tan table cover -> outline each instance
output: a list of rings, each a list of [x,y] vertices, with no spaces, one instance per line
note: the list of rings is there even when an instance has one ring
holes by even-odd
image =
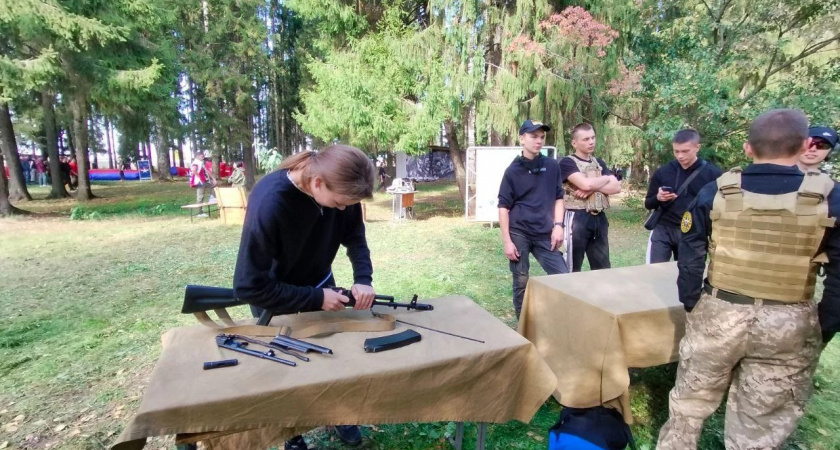
[[[454,421],[468,421],[502,423],[512,420],[528,422],[554,389],[557,380],[531,343],[466,297],[455,296],[423,301],[435,305],[432,312],[386,310],[402,320],[487,341],[483,344],[397,323],[395,331],[342,333],[306,340],[335,350],[333,355],[312,354],[310,362],[300,362],[295,368],[218,348],[213,338],[218,332],[203,326],[172,329],[163,335],[163,352],[153,372],[139,410],[111,447],[120,450],[142,448],[148,436],[204,432],[201,438],[230,435],[213,441],[213,448],[263,448],[305,430],[324,425]],[[364,353],[363,342],[366,338],[391,334],[412,328],[422,335],[422,342],[380,353]],[[320,314],[370,315],[368,311],[347,311],[339,313],[320,312],[276,317],[271,325],[287,324],[293,328],[302,317]],[[202,362],[238,358],[239,366],[203,371]]]
[[[684,334],[685,312],[678,300],[676,262],[538,277],[531,277],[527,287],[519,327],[520,333],[535,345],[558,379],[555,397],[562,405],[582,408],[608,404],[621,410],[628,423],[632,420],[629,405],[629,367],[646,368],[678,360],[678,343]]]

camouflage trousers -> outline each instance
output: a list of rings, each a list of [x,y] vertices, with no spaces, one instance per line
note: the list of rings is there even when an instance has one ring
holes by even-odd
[[[680,342],[680,359],[675,386],[670,393],[669,418],[660,432],[657,449],[696,450],[704,420],[716,410],[728,388],[725,423],[725,445],[728,450],[779,449],[794,430],[812,393],[812,380],[822,344],[816,305],[810,302],[788,305],[745,305],[728,303],[704,293],[693,311],[688,314],[685,337]]]

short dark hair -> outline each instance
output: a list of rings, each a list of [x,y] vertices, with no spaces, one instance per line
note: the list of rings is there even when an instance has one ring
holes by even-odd
[[[577,132],[582,131],[589,131],[594,130],[594,128],[591,124],[584,122],[578,124],[573,127],[570,134],[572,139],[575,139]]]
[[[688,128],[690,129],[683,129],[679,131],[674,135],[673,142],[674,144],[695,143],[700,143],[701,136],[696,130]]]
[[[796,155],[802,148],[803,142],[807,139],[809,122],[804,113],[796,109],[774,109],[766,112],[757,117],[750,126],[748,134],[748,141],[755,155],[761,158],[780,157],[788,157]]]

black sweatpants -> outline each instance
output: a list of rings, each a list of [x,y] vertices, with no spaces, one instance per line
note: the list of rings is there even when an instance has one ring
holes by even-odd
[[[674,262],[678,260],[678,249],[682,234],[680,226],[668,224],[658,224],[650,234],[647,256],[647,263],[650,264],[670,261],[672,254]]]
[[[580,272],[585,255],[588,259],[591,270],[610,268],[608,232],[609,225],[606,215],[602,212],[596,215],[591,214],[583,210],[567,210],[565,215],[567,252],[567,257],[573,272]]]

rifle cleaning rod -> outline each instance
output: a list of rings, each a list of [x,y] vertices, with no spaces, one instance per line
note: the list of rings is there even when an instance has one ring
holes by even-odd
[[[444,331],[420,325],[410,323],[397,319],[396,318],[396,322],[416,327],[455,337],[480,343],[485,343],[485,341],[464,336]]]

